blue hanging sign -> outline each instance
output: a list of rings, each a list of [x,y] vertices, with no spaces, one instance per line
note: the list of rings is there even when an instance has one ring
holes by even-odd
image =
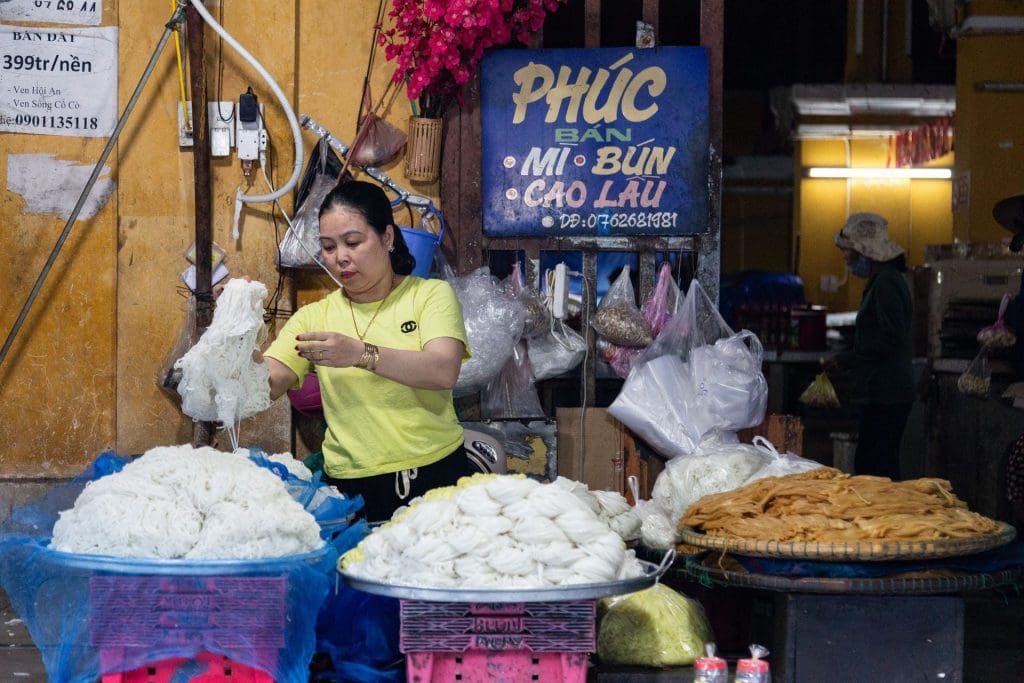
[[[707,232],[709,160],[707,51],[697,47],[665,47],[648,49],[608,48],[494,51],[482,64],[482,140],[483,232],[496,237],[541,236],[689,235]]]

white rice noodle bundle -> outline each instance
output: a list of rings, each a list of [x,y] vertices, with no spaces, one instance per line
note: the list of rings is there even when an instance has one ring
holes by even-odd
[[[571,510],[557,517],[555,521],[569,539],[580,546],[584,546],[609,529],[608,525],[599,518],[586,512],[578,510]]]
[[[545,517],[530,517],[518,520],[510,533],[515,540],[526,545],[534,546],[545,545],[557,542],[564,542],[568,544],[568,538],[563,530],[552,520]]]
[[[522,500],[535,489],[542,485],[538,482],[528,478],[506,477],[500,477],[489,482],[483,486],[489,496],[503,506]]]
[[[503,505],[492,498],[489,494],[485,486],[474,486],[462,489],[454,497],[455,502],[461,512],[472,517],[491,517],[500,515]]]
[[[528,499],[537,516],[541,516],[549,518],[554,518],[573,509],[591,509],[574,495],[569,495],[565,488],[550,484],[538,488],[531,492]]]
[[[489,556],[487,561],[497,574],[508,576],[527,576],[536,573],[536,564],[527,550],[520,545],[510,545]]]
[[[627,513],[632,509],[625,497],[616,491],[593,490],[589,493],[596,498],[600,507],[600,513],[603,517],[610,518],[614,518],[620,515]]]

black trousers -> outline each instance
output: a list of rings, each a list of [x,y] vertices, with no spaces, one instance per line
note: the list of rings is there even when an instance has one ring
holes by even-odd
[[[455,484],[460,477],[471,475],[477,471],[471,465],[463,445],[460,444],[453,452],[436,462],[416,469],[415,478],[410,478],[405,482],[398,481],[402,474],[394,472],[362,478],[336,479],[325,474],[323,481],[334,486],[349,498],[362,494],[365,503],[364,512],[366,519],[371,523],[388,521],[396,510],[410,501],[432,489]],[[407,495],[400,497],[398,490],[407,491]]]
[[[869,404],[862,406],[860,417],[858,441],[855,459],[855,474],[883,476],[896,480],[900,480],[900,444],[912,404],[908,402],[896,404]]]

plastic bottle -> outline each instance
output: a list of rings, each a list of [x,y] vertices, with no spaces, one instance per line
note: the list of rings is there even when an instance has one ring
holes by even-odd
[[[768,662],[763,659],[769,654],[768,650],[762,646],[754,644],[750,646],[751,658],[738,660],[736,671],[735,683],[770,683],[771,679]]]
[[[705,645],[706,656],[696,659],[694,663],[694,674],[693,683],[728,683],[728,666],[726,661],[719,657],[715,656],[715,643],[709,643]]]

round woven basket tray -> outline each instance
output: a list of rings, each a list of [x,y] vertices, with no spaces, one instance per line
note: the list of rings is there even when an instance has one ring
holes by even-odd
[[[1016,534],[1014,527],[998,521],[999,528],[992,533],[953,539],[939,539],[915,541],[895,540],[869,540],[840,543],[808,542],[781,542],[707,535],[688,527],[681,528],[679,537],[682,543],[709,549],[756,557],[834,561],[880,562],[884,561],[932,559],[970,555],[1004,545],[1012,541]]]
[[[726,556],[711,552],[700,555],[685,557],[683,572],[706,585],[710,582],[715,584],[786,592],[876,595],[934,595],[988,589],[1013,584],[1021,578],[1021,568],[1017,567],[984,573],[967,573],[922,571],[909,574],[867,578],[863,577],[840,578],[776,576],[750,573]]]

